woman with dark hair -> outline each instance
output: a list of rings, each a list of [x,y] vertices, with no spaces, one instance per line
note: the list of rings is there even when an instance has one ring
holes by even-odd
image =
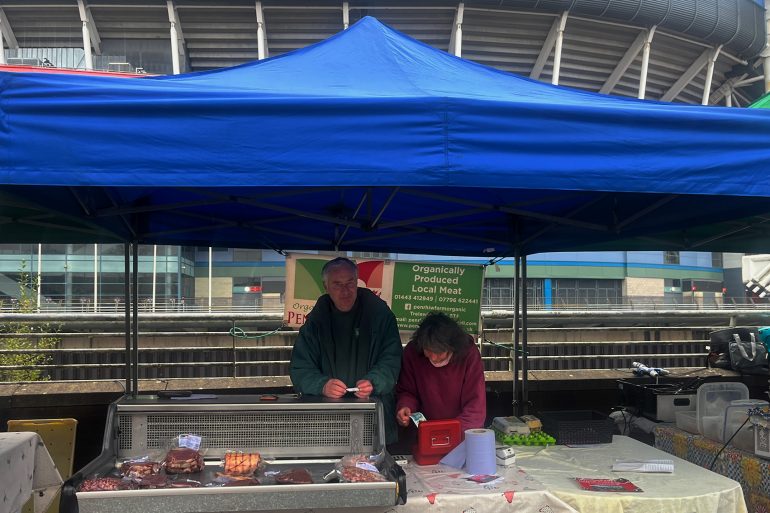
[[[453,319],[442,313],[433,312],[427,315],[413,335],[404,350],[401,369],[396,388],[397,401],[396,410],[396,419],[399,425],[408,427],[411,413],[421,411],[430,420],[458,419],[463,430],[483,427],[486,416],[486,393],[483,366],[480,354],[471,337]]]

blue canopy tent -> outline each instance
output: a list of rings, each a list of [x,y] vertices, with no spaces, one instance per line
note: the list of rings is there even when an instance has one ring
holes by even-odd
[[[223,70],[178,76],[140,79],[0,72],[0,242],[106,242],[318,250],[382,251],[491,257],[516,256],[516,276],[526,278],[526,254],[547,251],[593,249],[770,251],[765,225],[770,218],[770,116],[768,111],[673,105],[604,96],[546,85],[456,58],[407,37],[367,17],[349,29],[319,44],[279,57]],[[126,288],[127,357],[126,392],[136,393],[138,360],[137,300],[131,301]],[[137,295],[137,251],[133,255],[133,292]],[[522,346],[526,353],[526,316],[522,317]],[[527,407],[526,375],[523,371],[522,403]]]
[[[580,249],[670,249],[770,251],[770,238],[762,236],[770,205],[770,115],[767,111],[664,104],[605,96],[547,85],[456,58],[397,32],[369,17],[322,43],[285,55],[232,68],[194,74],[140,79],[0,72],[0,242],[130,242],[264,248],[375,251],[499,257],[507,254]]]

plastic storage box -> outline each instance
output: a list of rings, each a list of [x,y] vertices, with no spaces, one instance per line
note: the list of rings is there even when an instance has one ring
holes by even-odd
[[[613,420],[599,412],[587,410],[577,411],[559,411],[541,412],[539,416],[542,422],[544,431],[556,438],[556,443],[560,445],[571,445],[605,443],[611,443],[613,432],[615,426]]]
[[[752,423],[747,422],[748,417],[747,412],[750,409],[768,406],[768,401],[752,399],[747,400],[738,400],[732,401],[725,412],[725,416],[722,441],[727,442],[732,436],[731,445],[748,452],[753,452],[754,448],[754,435]]]
[[[639,384],[618,379],[617,383],[622,394],[624,404],[638,409],[642,415],[652,420],[666,422],[675,422],[675,414],[679,411],[696,411],[696,390],[685,383],[680,382],[661,384]]]
[[[770,428],[766,427],[765,422],[760,424],[754,424],[754,453],[758,456],[765,458],[770,458]],[[767,413],[770,409],[765,409]]]
[[[722,441],[722,433],[724,429],[725,412],[732,401],[749,398],[749,390],[743,383],[731,382],[716,382],[712,383],[705,383],[698,388],[696,409],[698,426],[698,433],[715,440]]]
[[[697,417],[696,411],[692,410],[693,411],[677,411],[675,415],[676,421],[676,425],[678,428],[693,434],[699,434],[698,428]]]

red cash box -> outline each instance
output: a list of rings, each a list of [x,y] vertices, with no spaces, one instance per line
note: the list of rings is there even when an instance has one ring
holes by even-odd
[[[417,443],[413,449],[413,459],[419,465],[432,465],[436,464],[462,441],[462,434],[460,430],[460,423],[458,419],[446,420],[424,421],[419,423],[418,428]]]

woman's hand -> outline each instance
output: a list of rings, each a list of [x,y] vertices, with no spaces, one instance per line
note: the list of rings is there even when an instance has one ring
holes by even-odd
[[[410,407],[402,407],[396,412],[396,417],[398,424],[404,427],[408,426],[410,420],[410,416],[412,413]]]

